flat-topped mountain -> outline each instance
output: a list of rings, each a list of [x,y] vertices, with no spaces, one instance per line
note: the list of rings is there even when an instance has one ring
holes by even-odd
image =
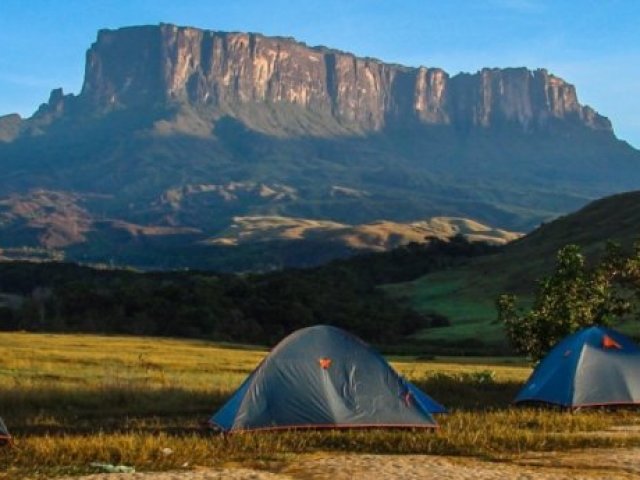
[[[55,89],[33,116],[25,120],[14,114],[0,117],[0,205],[48,191],[47,202],[59,203],[50,210],[38,208],[31,213],[49,218],[62,210],[65,226],[43,246],[90,245],[91,256],[108,259],[124,251],[131,238],[164,238],[185,248],[204,238],[214,238],[231,227],[234,217],[283,217],[357,225],[383,221],[408,223],[441,216],[470,218],[493,227],[522,231],[581,206],[594,198],[640,187],[640,153],[615,137],[609,120],[579,102],[574,86],[542,69],[509,68],[451,75],[438,68],[400,66],[323,47],[311,47],[291,39],[248,33],[226,33],[162,24],[100,31],[88,51],[83,89],[76,96]],[[43,235],[14,236],[16,222],[0,224],[0,238],[29,247],[42,245]],[[39,225],[37,218],[29,218],[30,225]]]
[[[556,119],[571,121],[597,129],[612,130],[608,120],[578,103],[574,87],[544,70],[510,69],[485,69],[473,75],[461,74],[451,77],[439,68],[409,68],[385,63],[323,48],[310,48],[291,39],[271,38],[256,34],[215,32],[169,25],[155,27],[139,27],[99,32],[97,42],[88,50],[84,85],[79,97],[81,105],[92,110],[104,111],[116,108],[174,103],[204,107],[219,115],[229,114],[251,124],[251,120],[242,107],[258,104],[288,104],[331,119],[341,127],[364,131],[379,130],[390,124],[412,121],[433,125],[480,126],[488,127],[501,122],[514,122],[525,129],[541,127]],[[295,128],[295,123],[287,118],[275,117],[283,131]]]
[[[610,122],[590,108],[579,104],[574,86],[542,69],[531,71],[525,68],[485,69],[474,74],[463,73],[451,76],[440,68],[413,68],[389,64],[322,47],[309,47],[290,38],[266,37],[259,34],[215,32],[164,24],[159,26],[132,27],[115,30],[101,30],[96,41],[87,52],[85,78],[81,93],[77,96],[63,94],[61,90],[54,90],[48,103],[43,105],[36,117],[59,116],[69,111],[99,113],[129,108],[148,108],[189,105],[214,118],[229,115],[252,127],[272,133],[337,133],[378,131],[392,125],[420,124],[454,126],[460,128],[498,126],[505,123],[517,125],[524,130],[534,130],[551,126],[557,120],[574,123],[593,129],[611,131]],[[264,125],[252,117],[255,106],[266,107],[292,106],[301,108],[280,115],[276,112],[263,112],[264,116],[272,116],[270,125]],[[5,119],[5,138],[16,134],[14,117]],[[304,112],[317,118],[298,119]]]

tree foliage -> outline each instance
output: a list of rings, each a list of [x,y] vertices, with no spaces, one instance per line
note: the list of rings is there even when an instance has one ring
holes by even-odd
[[[501,295],[497,301],[499,321],[504,324],[509,341],[518,352],[528,355],[535,361],[543,357],[559,340],[581,328],[592,325],[609,325],[624,315],[631,314],[640,296],[640,244],[636,245],[631,255],[625,255],[618,244],[608,243],[604,256],[594,265],[589,267],[579,246],[567,245],[558,252],[554,273],[539,281],[531,310],[527,312],[518,309],[516,296],[508,294]]]
[[[386,295],[380,284],[414,279],[430,271],[451,266],[472,256],[493,252],[495,248],[480,244],[471,244],[459,237],[448,242],[432,241],[426,245],[411,244],[389,252],[362,255],[310,269],[294,269],[258,274],[217,274],[205,271],[155,272],[142,273],[122,270],[98,270],[67,264],[0,263],[0,291],[17,299],[11,309],[4,305],[0,294],[0,330],[17,330],[116,333],[192,337],[229,341],[273,344],[293,330],[316,324],[329,324],[343,327],[370,341],[391,344],[420,329],[446,323],[446,319],[435,319],[415,312],[400,302]]]

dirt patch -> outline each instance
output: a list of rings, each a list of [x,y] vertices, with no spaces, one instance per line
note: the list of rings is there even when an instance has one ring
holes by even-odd
[[[472,458],[417,455],[337,455],[333,454],[301,456],[298,460],[281,469],[272,472],[247,468],[204,468],[179,472],[120,474],[116,475],[100,474],[82,477],[82,480],[214,480],[222,479],[237,480],[345,480],[374,478],[387,479],[426,480],[430,479],[447,480],[496,480],[505,478],[524,480],[592,480],[631,479],[640,477],[640,448],[626,449],[604,449],[569,452],[530,453],[508,461],[493,462]]]
[[[548,454],[542,453],[528,454],[514,461],[515,464],[530,467],[534,467],[570,469],[576,472],[585,473],[589,472],[599,476],[586,478],[618,478],[614,475],[621,475],[621,478],[628,478],[623,475],[628,475],[632,478],[640,478],[640,447],[630,449],[597,449],[569,452],[563,452]]]
[[[327,479],[336,480],[344,480],[356,478],[415,479],[470,480],[497,480],[506,478],[528,480],[617,479],[637,478],[640,473],[640,449],[628,450],[599,450],[574,453],[535,455],[522,457],[514,461],[494,462],[479,460],[474,458],[406,455],[408,456],[355,455],[335,456],[301,461],[284,471],[294,478],[313,480]]]

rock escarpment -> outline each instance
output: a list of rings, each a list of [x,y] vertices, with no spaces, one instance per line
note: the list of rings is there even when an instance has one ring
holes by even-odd
[[[67,258],[141,266],[145,268],[203,267],[203,261],[212,268],[233,269],[270,268],[274,265],[308,265],[349,253],[360,244],[377,244],[385,248],[427,235],[416,219],[443,217],[467,218],[513,231],[525,231],[601,196],[640,188],[640,153],[616,138],[607,119],[579,103],[573,86],[545,71],[520,68],[484,69],[474,74],[451,75],[438,68],[396,66],[323,47],[309,47],[292,39],[161,25],[102,30],[88,51],[84,84],[77,96],[56,88],[31,118],[0,115],[0,248],[12,248],[24,259],[23,249],[62,249]],[[237,261],[228,263],[224,232],[234,232],[251,242],[237,242]],[[253,249],[259,236],[245,236],[258,226],[286,234]],[[338,224],[340,243],[330,241],[311,226]],[[294,249],[280,244],[303,228],[308,231]],[[231,229],[240,217],[243,228]],[[476,231],[474,238],[492,239]]]
[[[411,123],[469,128],[487,128],[510,124],[526,130],[540,129],[557,120],[583,125],[592,129],[611,130],[610,122],[588,107],[579,104],[574,86],[542,69],[531,71],[524,68],[486,69],[474,74],[464,73],[452,76],[438,68],[408,68],[321,47],[309,47],[290,38],[268,37],[251,33],[225,33],[163,24],[100,31],[97,40],[88,51],[84,84],[79,97],[71,98],[57,91],[43,111],[63,112],[65,102],[95,113],[131,107],[190,106],[213,118],[228,115],[250,122],[256,108],[276,111],[280,108],[289,108],[286,115],[276,116],[270,124],[286,128],[296,123],[296,115],[309,115],[357,131],[378,131],[386,127]]]

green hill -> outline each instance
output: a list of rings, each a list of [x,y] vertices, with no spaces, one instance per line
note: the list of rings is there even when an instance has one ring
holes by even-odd
[[[501,325],[497,323],[494,302],[498,295],[505,292],[516,293],[525,304],[531,300],[537,279],[550,273],[554,264],[556,252],[563,246],[571,243],[581,245],[588,258],[592,260],[602,253],[607,241],[613,240],[628,248],[640,237],[640,192],[630,192],[601,199],[572,214],[559,218],[548,224],[541,226],[530,234],[509,244],[496,254],[472,259],[467,264],[448,269],[430,273],[413,281],[385,286],[385,290],[396,298],[402,299],[419,312],[443,314],[451,321],[451,326],[423,330],[415,334],[416,338],[433,343],[475,345],[499,345],[505,342]],[[624,323],[619,327],[631,334],[640,331],[640,325]]]

